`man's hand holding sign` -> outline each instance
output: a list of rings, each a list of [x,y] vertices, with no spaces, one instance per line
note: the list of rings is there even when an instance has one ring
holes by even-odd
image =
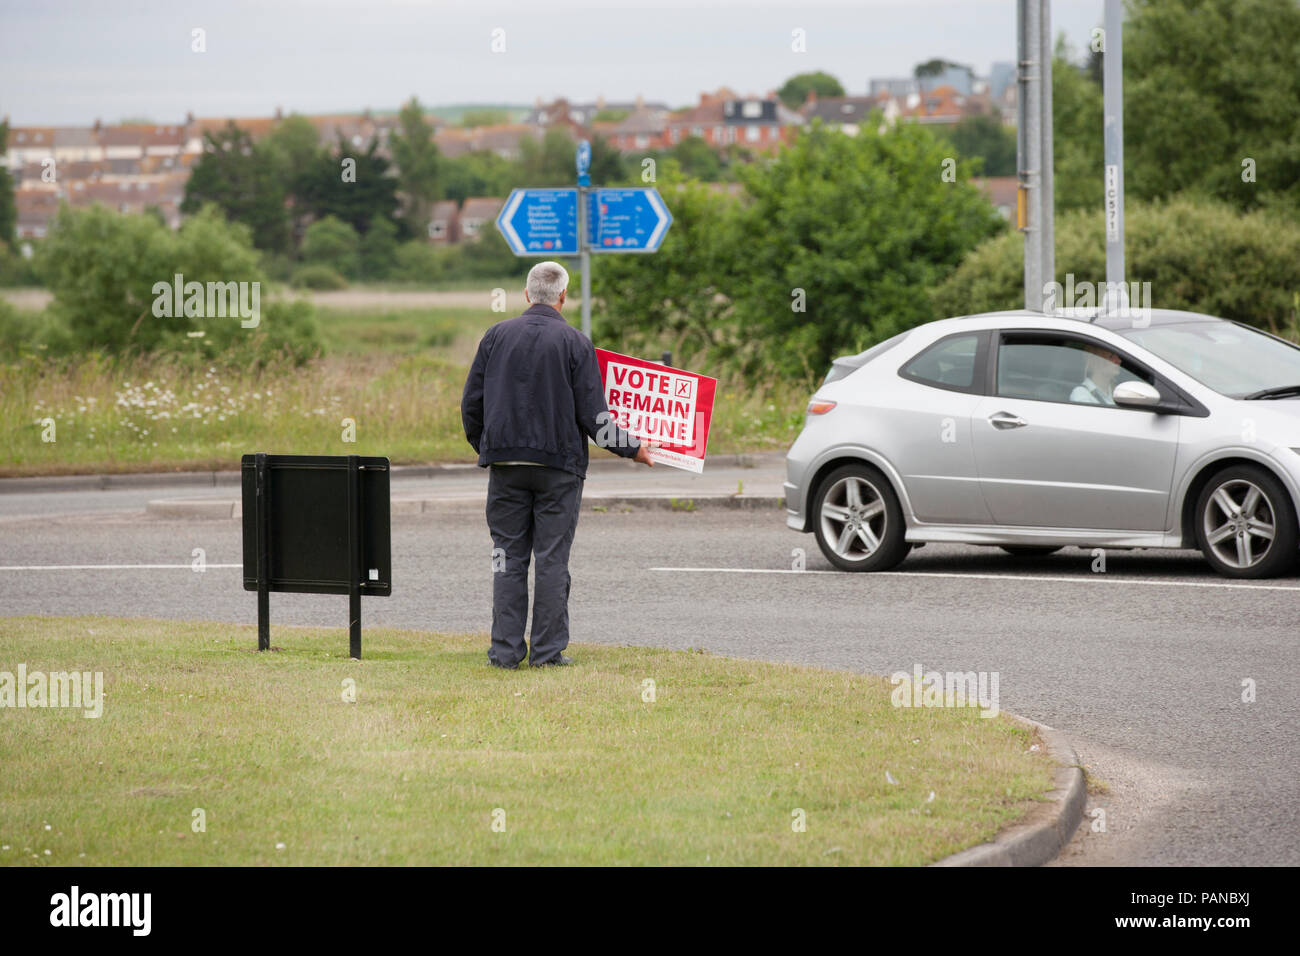
[[[657,462],[697,473],[702,472],[717,380],[709,377],[597,348],[596,353],[612,423],[642,441],[642,451],[649,445],[646,463]],[[639,451],[637,460],[643,460]]]

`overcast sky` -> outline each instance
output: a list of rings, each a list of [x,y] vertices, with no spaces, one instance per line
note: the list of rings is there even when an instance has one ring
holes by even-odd
[[[175,122],[191,111],[198,116],[268,116],[276,110],[313,112],[393,109],[414,93],[426,104],[510,102],[525,104],[562,95],[576,101],[633,99],[637,94],[678,107],[696,102],[700,92],[726,85],[745,95],[775,89],[793,73],[822,69],[836,75],[850,93],[865,93],[868,78],[910,75],[914,64],[937,56],[968,64],[984,75],[992,62],[1015,59],[1015,0],[817,0],[758,4],[736,0],[656,0],[652,2],[389,0],[0,0],[0,112],[17,125],[75,125],[133,117]],[[1053,27],[1080,51],[1102,16],[1102,0],[1053,0]],[[191,30],[206,31],[206,53],[191,52]],[[807,51],[792,52],[792,30],[805,30]],[[503,29],[506,52],[492,53],[492,33]]]

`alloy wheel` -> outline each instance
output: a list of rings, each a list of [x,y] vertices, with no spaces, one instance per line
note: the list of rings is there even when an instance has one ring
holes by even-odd
[[[1215,489],[1205,505],[1202,518],[1204,539],[1219,560],[1232,569],[1250,569],[1264,560],[1272,547],[1276,532],[1276,518],[1273,506],[1267,494],[1254,482],[1241,478],[1235,478],[1224,482]]]
[[[888,517],[884,500],[876,486],[863,477],[850,475],[840,479],[830,488],[823,501],[820,516],[823,537],[839,557],[847,561],[863,561],[877,551],[886,532]]]

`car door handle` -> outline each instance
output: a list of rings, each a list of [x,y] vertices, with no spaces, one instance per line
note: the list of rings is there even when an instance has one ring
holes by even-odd
[[[998,412],[990,416],[988,420],[994,427],[1003,430],[1023,427],[1029,423],[1022,418],[1006,412]]]

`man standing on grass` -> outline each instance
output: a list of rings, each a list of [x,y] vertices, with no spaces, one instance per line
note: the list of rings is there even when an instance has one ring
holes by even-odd
[[[575,531],[588,461],[587,437],[618,455],[651,465],[647,448],[611,421],[593,344],[560,315],[566,299],[568,273],[560,264],[547,260],[530,269],[524,295],[530,306],[521,316],[491,326],[482,338],[466,382],[461,405],[463,426],[481,467],[490,467],[486,515],[493,544],[493,612],[489,662],[496,667],[516,669],[529,650],[523,638],[528,614],[528,570],[532,554],[537,560],[529,658],[531,666],[564,665],[572,661],[562,653],[568,644],[569,553]]]

